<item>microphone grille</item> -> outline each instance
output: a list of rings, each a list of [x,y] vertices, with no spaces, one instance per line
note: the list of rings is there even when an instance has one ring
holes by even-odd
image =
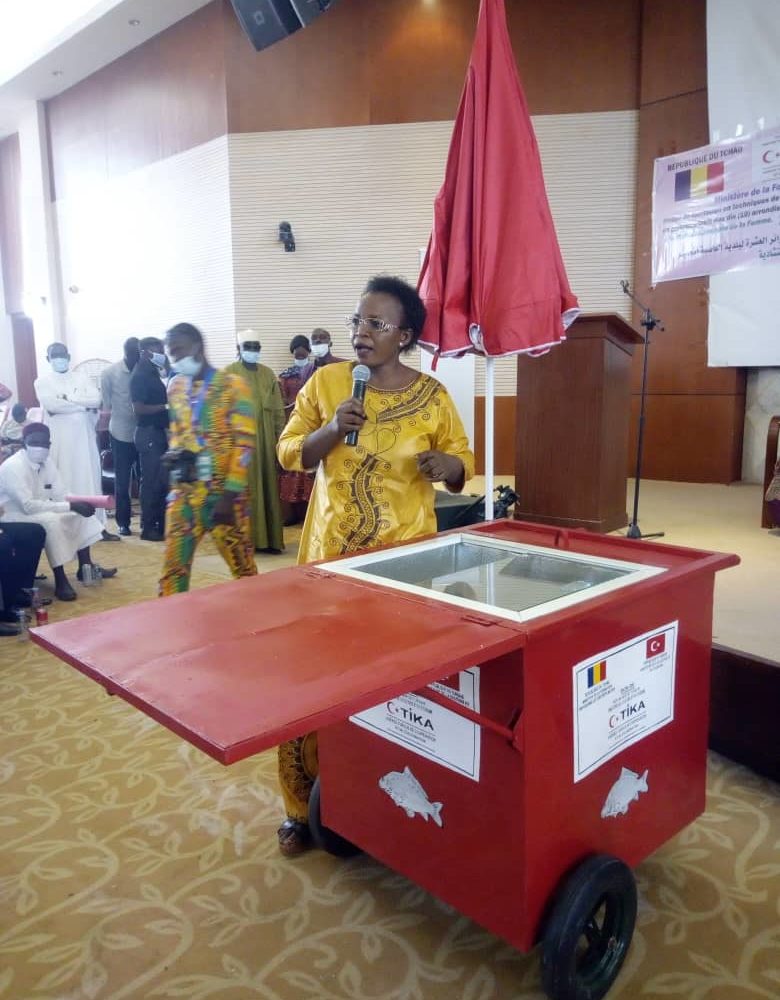
[[[365,365],[359,364],[354,367],[352,373],[353,381],[364,382],[369,382],[371,375],[370,369]]]

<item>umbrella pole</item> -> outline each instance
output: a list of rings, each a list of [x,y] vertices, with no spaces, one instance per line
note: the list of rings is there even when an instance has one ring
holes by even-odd
[[[494,510],[493,498],[494,490],[494,397],[495,393],[494,374],[495,359],[490,356],[485,356],[485,442],[484,446],[485,464],[485,521],[493,520]]]

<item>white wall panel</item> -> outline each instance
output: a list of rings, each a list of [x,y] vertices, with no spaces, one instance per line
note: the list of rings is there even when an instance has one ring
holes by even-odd
[[[778,354],[777,317],[780,306],[780,285],[777,266],[752,268],[711,276],[709,286],[708,363],[713,366],[767,365],[748,371],[743,448],[743,481],[763,482],[766,435],[770,417],[780,411],[780,368],[775,366]],[[777,54],[780,43],[780,3],[776,0],[707,0],[708,106],[712,142],[773,127],[780,123],[780,63]]]
[[[229,142],[237,326],[257,329],[264,343],[264,361],[277,370],[288,363],[287,342],[296,333],[309,333],[314,326],[325,326],[333,334],[338,353],[350,352],[341,317],[351,309],[368,275],[385,270],[417,281],[419,247],[428,243],[434,199],[442,181],[452,122],[233,135]],[[620,290],[619,281],[633,275],[634,208],[638,117],[635,111],[538,117],[534,119],[550,201],[572,287],[585,310],[617,312],[630,319],[630,303]],[[497,363],[497,394],[515,394],[515,362],[509,359]],[[277,239],[278,222],[290,221],[298,244],[295,254],[286,253]],[[476,392],[483,392],[482,365],[477,364]]]
[[[419,269],[418,248],[426,244],[430,230],[433,200],[441,182],[452,125],[446,122],[234,135],[230,137],[231,195],[233,226],[236,316],[239,327],[254,327],[262,337],[266,363],[277,370],[291,363],[287,347],[294,333],[308,333],[318,325],[331,330],[337,354],[352,356],[342,318],[352,311],[368,276],[388,271],[416,284]],[[286,253],[277,238],[279,221],[290,221],[297,243],[296,253]]]
[[[223,137],[57,202],[57,208],[67,339],[74,362],[96,357],[114,360],[121,356],[121,344],[127,336],[162,335],[167,328],[179,321],[192,322],[203,330],[210,353],[218,364],[227,360],[226,346],[234,332],[232,260],[227,137]]]
[[[337,353],[351,354],[343,324],[368,276],[385,270],[416,282],[420,247],[428,243],[434,198],[442,182],[452,122],[231,135],[60,201],[57,208],[68,338],[75,361],[91,357],[118,358],[124,337],[162,332],[176,321],[188,320],[203,328],[214,363],[223,364],[235,357],[235,329],[256,328],[263,342],[265,362],[277,371],[289,363],[288,343],[292,336],[323,325],[332,331]],[[618,282],[632,275],[634,193],[636,180],[637,113],[583,114],[534,118],[552,209],[572,286],[585,310],[630,313]],[[497,392],[507,396],[515,393],[515,364],[510,358],[497,364]],[[277,238],[279,221],[290,221],[297,241],[296,253],[286,253]],[[475,389],[481,393],[484,379],[478,363]]]

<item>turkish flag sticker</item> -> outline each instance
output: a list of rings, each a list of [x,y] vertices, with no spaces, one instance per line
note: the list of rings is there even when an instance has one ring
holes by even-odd
[[[665,651],[666,637],[665,633],[661,633],[648,639],[646,645],[646,658],[650,658],[659,655]]]

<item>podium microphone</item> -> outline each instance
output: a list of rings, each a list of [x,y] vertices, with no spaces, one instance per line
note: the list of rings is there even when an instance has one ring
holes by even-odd
[[[644,305],[639,301],[631,290],[628,280],[620,280],[620,286],[622,290],[638,307],[642,309],[644,315],[640,325],[645,327],[648,334],[651,330],[656,328],[661,331],[665,331],[665,327],[660,318],[653,316],[648,307]]]
[[[641,480],[645,416],[647,389],[648,357],[652,330],[656,328],[664,329],[660,319],[654,316],[648,306],[641,302],[631,290],[628,281],[624,280],[619,282],[623,291],[643,313],[640,324],[645,330],[638,422],[636,468],[634,482],[633,514],[625,537],[632,539],[663,537],[664,531],[646,534],[641,532],[637,520],[638,516],[639,494]]]
[[[352,398],[362,402],[365,398],[366,386],[371,376],[371,371],[366,365],[356,365],[352,373],[353,377]],[[351,430],[345,437],[345,444],[349,446],[356,446],[358,437],[358,430]]]

